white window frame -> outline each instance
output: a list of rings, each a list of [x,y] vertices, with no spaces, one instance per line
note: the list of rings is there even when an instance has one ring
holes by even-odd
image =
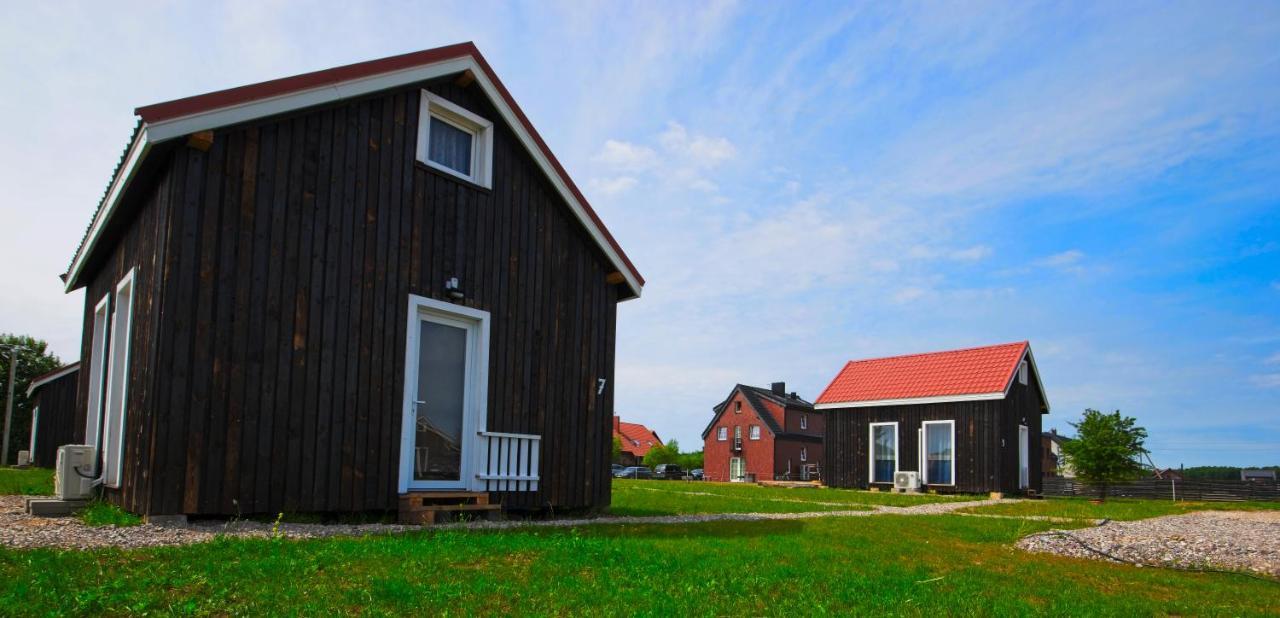
[[[33,462],[34,460],[36,451],[37,437],[37,431],[39,420],[39,415],[40,409],[37,405],[33,410],[32,416],[31,431],[29,445],[29,456]]]
[[[807,414],[801,412],[799,426],[800,424],[800,429],[805,430],[807,429]]]
[[[126,433],[133,311],[136,288],[136,267],[131,269],[117,284],[114,291],[115,300],[110,323],[110,334],[107,352],[105,411],[102,430],[103,440],[103,483],[106,487],[121,488],[124,456],[124,437]],[[119,398],[115,392],[117,375],[119,375]],[[119,400],[118,408],[112,403]]]
[[[749,440],[760,440],[761,433],[759,425],[751,425],[749,429]]]
[[[922,422],[920,438],[921,442],[920,446],[922,470],[920,475],[925,485],[954,486],[956,479],[956,461],[958,450],[955,438],[955,420],[931,420]],[[948,425],[950,430],[951,455],[950,460],[950,483],[936,483],[928,479],[928,455],[927,442],[929,425],[944,425]]]
[[[1027,361],[1023,360],[1019,365],[1018,376],[1019,382],[1023,385],[1028,385],[1028,365]]]
[[[740,414],[741,412],[741,401],[735,401],[734,404],[734,413],[736,414]]]
[[[421,98],[418,135],[417,158],[423,164],[485,188],[492,188],[493,133],[494,123],[473,113],[450,101],[423,89]],[[472,135],[471,164],[471,171],[469,175],[429,159],[430,135],[430,120],[432,116]]]
[[[869,432],[868,455],[869,467],[868,474],[869,484],[885,484],[887,481],[875,481],[875,428],[879,426],[892,426],[894,429],[894,471],[892,476],[895,477],[899,470],[901,457],[900,450],[900,438],[899,423],[895,421],[891,422],[873,422],[869,424]],[[893,483],[893,478],[886,483]]]
[[[434,489],[461,488],[479,491],[485,489],[485,483],[476,478],[475,470],[482,470],[487,455],[478,434],[487,430],[488,376],[491,319],[490,312],[411,294],[408,297],[408,312],[406,336],[403,404],[398,487],[399,493],[405,493],[411,489]],[[419,331],[418,322],[422,318],[467,328],[468,364],[464,389],[464,418],[462,429],[464,453],[458,481],[418,481],[413,479],[413,450],[415,435],[416,380],[409,377],[418,375],[419,349]]]
[[[1028,489],[1030,486],[1030,432],[1028,426],[1019,424],[1019,489]]]
[[[807,462],[807,447],[802,445],[800,453],[799,458],[801,462]]]
[[[728,431],[727,427],[722,426],[717,429],[717,441],[728,441]]]
[[[107,374],[106,369],[109,335],[111,299],[112,293],[107,293],[95,306],[94,311],[88,372],[89,382],[85,424],[85,443],[101,450],[101,430]]]

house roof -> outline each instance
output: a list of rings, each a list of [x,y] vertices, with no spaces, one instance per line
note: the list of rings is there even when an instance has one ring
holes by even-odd
[[[32,378],[25,396],[29,397],[38,389],[43,386],[67,375],[77,372],[79,368],[79,362],[77,361],[51,371]]]
[[[469,71],[543,171],[608,259],[622,275],[634,298],[640,296],[644,279],[473,43],[467,42],[248,85],[136,108],[140,121],[64,277],[67,292],[83,285],[80,275],[103,232],[152,146],[194,133],[453,74]]]
[[[1043,398],[1043,388],[1027,341],[946,351],[868,359],[848,362],[817,399],[816,407],[823,408],[899,405],[952,401],[1002,399],[1016,378],[1020,363],[1027,358]],[[1049,402],[1044,398],[1046,411]]]
[[[641,424],[619,421],[618,425],[614,432],[614,436],[618,436],[622,444],[622,451],[631,453],[639,458],[645,456],[653,446],[662,445],[662,441],[655,432]]]
[[[757,414],[767,426],[770,432],[776,436],[793,436],[788,434],[771,411],[763,402],[767,400],[784,407],[788,406],[812,409],[813,404],[799,397],[779,396],[770,389],[741,384],[736,384],[726,399],[713,407],[714,415],[702,433],[704,440],[731,399],[736,392],[742,391],[749,405],[756,410]],[[793,434],[797,436],[807,437],[807,434]]]

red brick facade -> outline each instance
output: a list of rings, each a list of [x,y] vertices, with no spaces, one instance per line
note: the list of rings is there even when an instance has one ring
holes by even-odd
[[[704,433],[704,476],[709,481],[754,480],[771,480],[786,475],[799,479],[801,468],[806,464],[820,464],[822,460],[822,436],[825,425],[821,414],[814,411],[811,404],[801,399],[767,389],[737,385],[726,400],[715,408],[713,420]],[[731,475],[732,462],[736,457],[742,459],[742,474],[736,480]],[[734,448],[740,431],[741,449]]]

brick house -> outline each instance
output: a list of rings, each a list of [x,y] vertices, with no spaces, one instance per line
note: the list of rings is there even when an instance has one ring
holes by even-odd
[[[796,393],[787,393],[784,382],[775,382],[767,389],[737,383],[726,400],[713,408],[714,416],[702,434],[704,441],[704,476],[709,481],[738,481],[811,478],[819,474],[823,455],[824,418],[814,410],[813,404],[800,398]]]
[[[619,416],[613,415],[613,435],[621,441],[621,448],[617,463],[626,466],[642,465],[644,456],[655,446],[660,446],[664,444],[657,434],[642,424],[625,422],[621,421]]]

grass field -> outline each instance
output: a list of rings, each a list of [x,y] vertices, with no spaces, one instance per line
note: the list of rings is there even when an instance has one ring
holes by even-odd
[[[1173,614],[1264,615],[1280,605],[1280,586],[1233,575],[1187,573],[1027,554],[1010,548],[1015,539],[1048,526],[1024,521],[937,516],[883,517],[663,525],[589,526],[573,529],[528,529],[499,532],[440,531],[395,536],[301,541],[226,539],[198,546],[122,551],[0,551],[0,614],[20,609],[27,615],[66,613],[255,614],[401,613],[464,614],[814,615],[826,613],[1132,615]]]
[[[828,489],[802,489],[770,488],[740,484],[696,482],[628,480],[614,480],[611,513],[617,515],[647,516],[712,513],[774,513],[869,509],[874,505],[906,506],[951,500],[955,498],[930,495],[915,496],[900,494]]]
[[[49,495],[53,493],[53,471],[49,469],[39,468],[16,469],[12,468],[0,468],[0,495]]]
[[[1198,502],[1111,498],[1100,504],[1093,504],[1086,498],[1047,498],[1042,500],[1032,500],[963,509],[960,512],[1000,515],[1033,516],[1047,516],[1078,519],[1098,519],[1133,520],[1207,510],[1265,510],[1280,509],[1280,502]]]

